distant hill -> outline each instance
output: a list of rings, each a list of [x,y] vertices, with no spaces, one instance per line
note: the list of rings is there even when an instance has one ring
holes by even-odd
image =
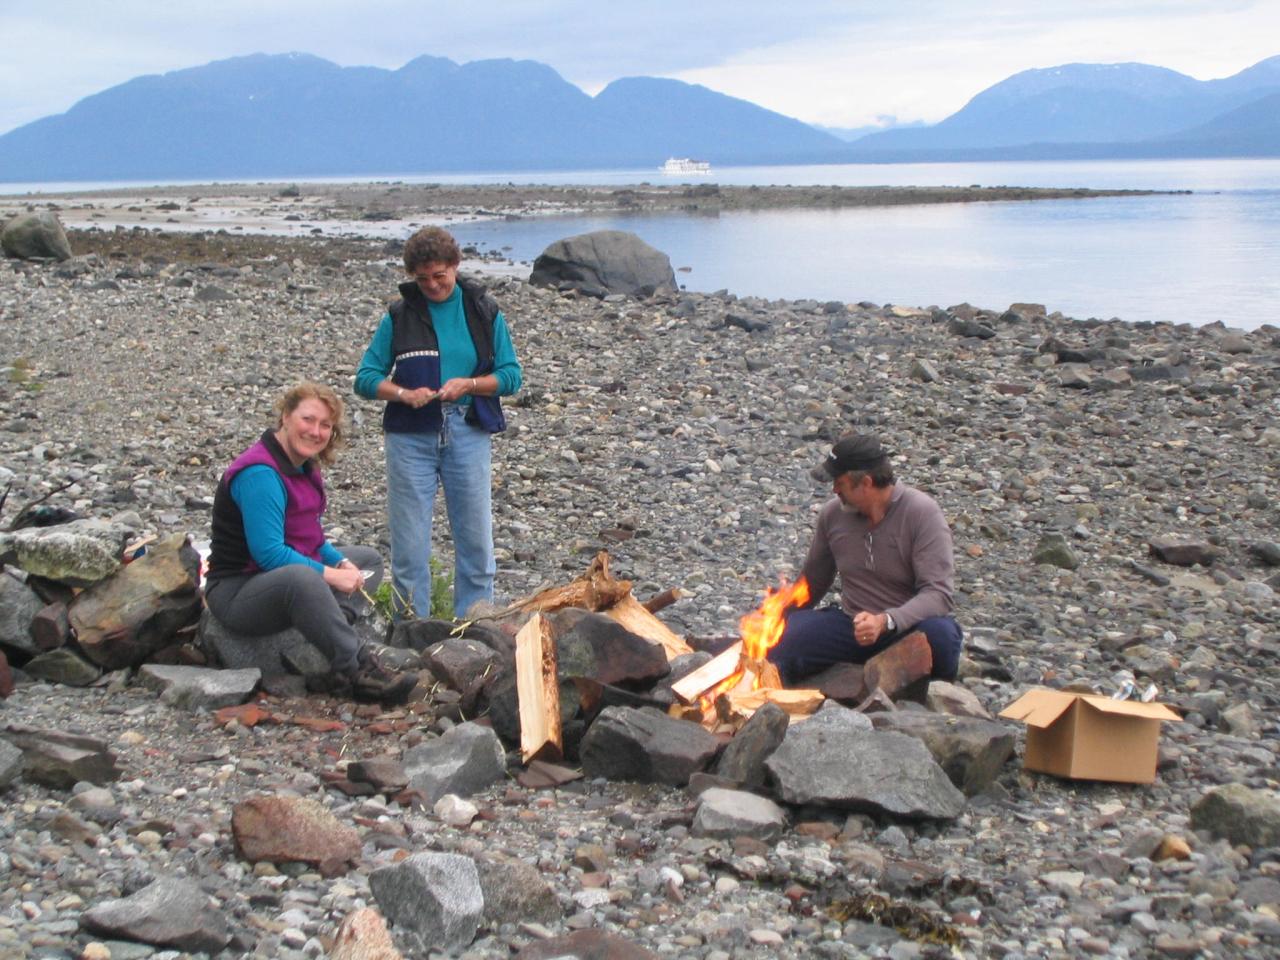
[[[389,175],[427,172],[639,166],[657,168],[669,155],[694,156],[716,164],[790,162],[834,158],[845,144],[798,121],[693,84],[649,78],[619,79],[592,98],[545,65],[530,61],[486,60],[460,65],[444,58],[421,56],[395,71],[368,67],[343,67],[307,54],[265,55],[258,54],[132,80],[77,102],[66,114],[44,118],[0,136],[0,181],[239,178],[340,175]]]
[[[1248,156],[1277,155],[1280,144],[1280,92],[1276,92],[1229,111],[1201,125],[1167,136],[1162,141],[1170,150],[1179,150],[1185,155],[1212,156]]]
[[[1275,135],[1274,118],[1250,107],[1280,92],[1280,59],[1277,55],[1223,80],[1201,81],[1165,68],[1139,64],[1074,64],[1021,72],[977,94],[961,110],[932,127],[886,131],[862,138],[850,146],[854,156],[864,160],[966,159],[1079,157],[1230,155],[1234,144],[1248,145],[1248,155],[1280,155],[1280,138]]]
[[[142,76],[81,100],[64,114],[44,118],[0,136],[0,182],[70,180],[182,180],[354,176],[383,177],[438,172],[639,167],[654,170],[669,156],[688,156],[720,165],[972,160],[1280,156],[1280,55],[1226,78],[1203,82],[1169,69],[1142,64],[1072,64],[1018,73],[975,95],[961,110],[934,126],[901,126],[851,141],[740,99],[676,80],[641,77],[620,78],[592,98],[543,63],[498,59],[459,64],[445,58],[420,56],[397,70],[341,66],[304,53],[239,57],[160,75]]]

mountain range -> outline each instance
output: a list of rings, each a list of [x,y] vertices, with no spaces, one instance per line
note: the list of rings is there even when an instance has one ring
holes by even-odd
[[[865,135],[853,142],[740,99],[676,80],[642,77],[617,79],[592,98],[543,63],[504,59],[459,63],[422,55],[397,70],[340,66],[312,55],[294,54],[237,57],[170,73],[139,77],[81,100],[64,114],[42,118],[0,136],[0,182],[150,179],[249,179],[306,176],[395,176],[427,172],[655,167],[669,156],[691,156],[726,165],[985,159],[1229,156],[1280,156],[1280,56],[1269,58],[1227,79],[1201,81],[1165,68],[1141,64],[1069,65],[1021,72],[977,94],[959,111],[936,125],[903,127]]]
[[[857,160],[919,160],[1020,158],[1280,156],[1280,111],[1275,110],[1275,96],[1280,93],[1280,56],[1274,56],[1225,79],[1201,81],[1169,69],[1142,64],[1074,64],[1020,72],[980,92],[960,110],[933,127],[890,130],[860,138],[850,148]]]

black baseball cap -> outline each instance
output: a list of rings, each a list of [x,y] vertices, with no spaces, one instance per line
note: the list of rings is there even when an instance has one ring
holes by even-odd
[[[846,472],[868,470],[876,466],[891,454],[885,450],[876,436],[852,433],[843,436],[835,443],[826,459],[810,472],[815,480],[831,480]]]

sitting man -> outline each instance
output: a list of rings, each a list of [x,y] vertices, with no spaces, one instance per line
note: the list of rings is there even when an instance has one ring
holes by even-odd
[[[912,632],[924,632],[932,650],[932,677],[949,680],[956,676],[963,634],[952,616],[954,563],[951,532],[938,504],[924,492],[896,481],[885,450],[876,436],[849,434],[836,441],[827,459],[813,471],[815,478],[831,479],[835,496],[822,507],[802,573],[810,589],[809,606],[789,611],[781,641],[767,654],[788,686],[839,662],[862,663]],[[840,604],[814,609],[831,586],[838,571],[840,578]]]

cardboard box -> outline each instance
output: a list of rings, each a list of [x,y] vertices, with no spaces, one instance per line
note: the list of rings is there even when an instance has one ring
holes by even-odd
[[[1155,776],[1160,723],[1166,720],[1181,720],[1180,716],[1165,704],[1111,699],[1107,697],[1045,689],[1032,689],[1000,712],[1001,717],[1025,721],[1027,726],[1024,768],[1066,778],[1138,783],[1151,783]]]

